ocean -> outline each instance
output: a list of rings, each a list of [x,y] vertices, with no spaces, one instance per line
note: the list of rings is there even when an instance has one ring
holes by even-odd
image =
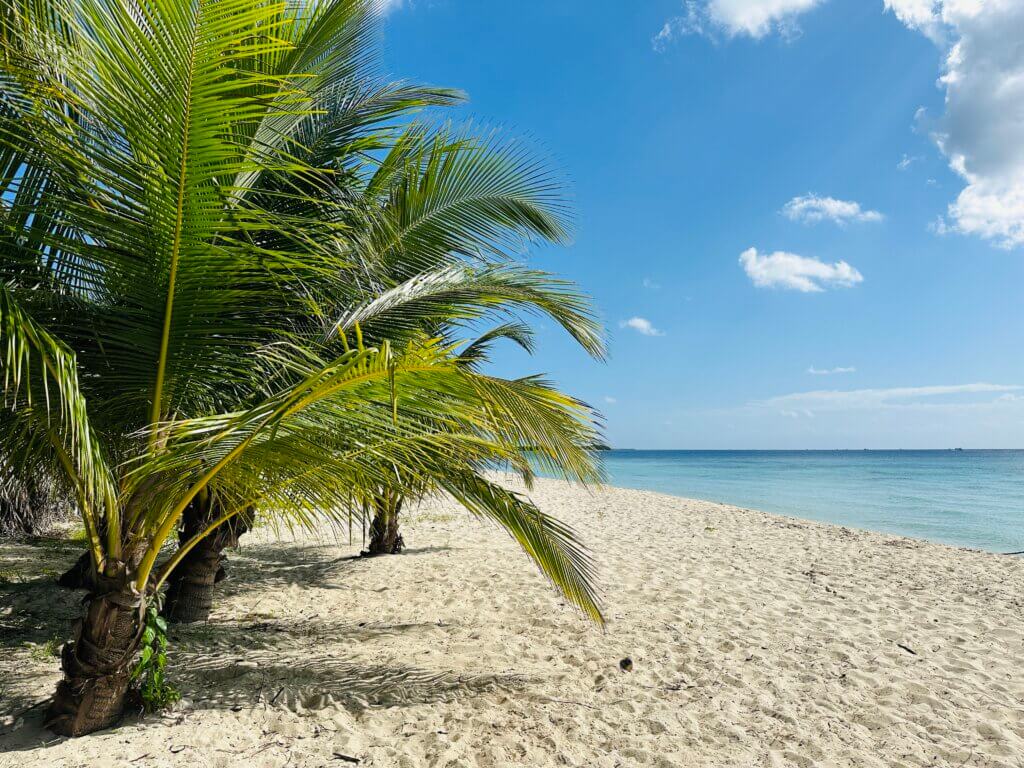
[[[601,453],[611,485],[721,502],[801,518],[996,552],[1024,551],[1024,450],[842,451],[750,451],[614,450]]]

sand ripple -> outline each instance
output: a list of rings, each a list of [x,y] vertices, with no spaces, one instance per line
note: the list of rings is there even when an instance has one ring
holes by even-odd
[[[0,765],[33,767],[82,765],[337,766],[349,755],[367,766],[636,766],[1023,767],[1024,763],[1024,561],[637,491],[584,492],[552,481],[539,483],[533,498],[584,532],[601,563],[609,622],[605,632],[590,626],[553,594],[502,532],[470,521],[443,502],[417,509],[405,535],[413,550],[399,558],[350,559],[358,547],[296,541],[283,548],[253,542],[232,556],[233,578],[209,625],[176,631],[172,673],[191,691],[187,705],[177,712],[76,741],[48,743],[35,709],[17,719],[16,714],[47,694],[54,681],[53,664],[32,659],[24,641],[41,641],[73,608],[73,601],[48,588],[1,587]],[[2,554],[27,562],[38,555],[23,547]],[[634,659],[632,674],[618,669],[624,656]]]

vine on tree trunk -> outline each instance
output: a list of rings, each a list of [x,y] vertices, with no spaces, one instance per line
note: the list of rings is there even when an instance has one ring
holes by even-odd
[[[181,699],[180,691],[166,679],[165,671],[168,642],[167,633],[167,622],[160,614],[159,600],[154,598],[147,607],[139,662],[132,672],[132,680],[135,687],[134,694],[143,710],[148,713],[164,710]]]

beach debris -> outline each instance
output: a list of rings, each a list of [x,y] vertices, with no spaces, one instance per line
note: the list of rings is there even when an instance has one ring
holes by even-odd
[[[910,647],[901,643],[897,643],[897,646],[912,655],[917,656],[917,652]]]
[[[334,752],[333,757],[338,760],[348,763],[355,764],[361,763],[361,759],[356,757],[351,756],[343,753],[338,752]]]
[[[633,672],[633,662],[630,657],[626,657],[620,660],[619,665],[620,669],[627,672]]]

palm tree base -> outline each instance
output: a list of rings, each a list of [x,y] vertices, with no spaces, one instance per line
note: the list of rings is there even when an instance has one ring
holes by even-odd
[[[132,664],[140,645],[142,625],[142,604],[140,596],[125,588],[90,596],[84,617],[75,624],[75,637],[62,648],[63,679],[59,682],[47,714],[46,727],[60,736],[77,737],[113,726],[122,718],[131,679]]]
[[[397,512],[386,516],[386,521],[381,514],[376,515],[371,525],[371,537],[368,549],[363,554],[367,556],[392,555],[401,553],[405,546],[403,538],[400,533],[398,516]]]
[[[253,520],[250,512],[230,519],[196,544],[175,568],[171,575],[163,610],[164,617],[171,623],[194,623],[207,621],[213,605],[216,584],[225,578],[223,564],[225,560],[224,551],[228,546],[237,546],[239,537],[248,530]],[[185,512],[179,543],[183,544],[208,525],[210,516],[217,514],[220,510],[210,509],[203,513],[199,505],[195,505]]]
[[[164,617],[171,623],[183,624],[204,622],[208,620],[212,607],[214,596],[214,576],[208,579],[204,578],[200,581],[195,581],[193,577],[176,581],[169,588],[163,612]],[[215,565],[214,575],[218,572]]]

